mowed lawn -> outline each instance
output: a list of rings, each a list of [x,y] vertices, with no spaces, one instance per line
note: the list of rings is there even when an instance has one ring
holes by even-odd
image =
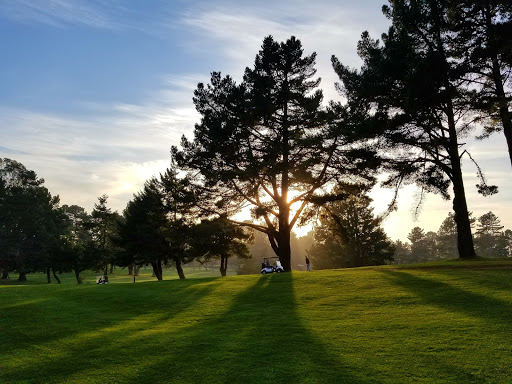
[[[42,284],[0,286],[0,383],[355,383],[512,383],[512,261],[453,262],[411,267],[385,267],[259,275],[102,285]]]

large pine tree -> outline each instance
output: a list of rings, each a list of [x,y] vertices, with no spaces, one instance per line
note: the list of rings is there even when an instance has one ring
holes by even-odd
[[[294,37],[279,43],[270,36],[264,39],[262,47],[255,60],[254,67],[246,69],[242,83],[237,85],[230,76],[223,77],[214,71],[209,85],[199,84],[194,97],[196,108],[201,115],[201,122],[195,126],[194,141],[182,138],[182,150],[173,147],[173,153],[180,166],[199,171],[203,185],[214,204],[208,206],[212,213],[225,214],[229,217],[244,206],[251,206],[254,219],[260,219],[259,223],[242,223],[266,234],[274,251],[288,272],[291,268],[290,233],[312,201],[318,202],[327,194],[333,182],[353,173],[363,174],[369,171],[359,163],[346,160],[347,153],[342,151],[342,138],[334,136],[328,123],[330,114],[322,104],[323,93],[318,87],[321,79],[316,78],[315,59],[317,54],[304,55],[301,42]]]
[[[474,258],[475,254],[463,179],[461,158],[465,152],[460,141],[472,127],[464,120],[473,107],[472,100],[473,94],[460,81],[460,65],[451,55],[450,37],[452,36],[447,19],[447,1],[413,1],[398,0],[390,1],[391,7],[382,7],[392,24],[387,34],[383,34],[383,44],[373,39],[365,32],[358,46],[358,52],[364,63],[360,71],[351,70],[333,56],[333,65],[343,83],[340,89],[347,98],[351,108],[366,113],[355,138],[377,140],[381,147],[381,154],[390,176],[385,185],[398,187],[403,184],[414,183],[420,186],[422,193],[429,192],[439,193],[446,199],[450,198],[448,190],[451,183],[453,190],[453,205],[458,236],[458,250],[460,258]],[[496,193],[496,187],[488,187],[479,171],[483,183],[479,185],[479,193],[488,194]]]

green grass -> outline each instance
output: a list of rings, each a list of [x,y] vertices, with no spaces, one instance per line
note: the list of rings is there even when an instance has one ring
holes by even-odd
[[[507,261],[450,262],[411,267],[393,266],[331,271],[297,272],[286,274],[239,276],[125,284],[93,285],[57,284],[0,285],[0,383],[440,383],[512,383],[512,261]]]
[[[27,275],[27,282],[17,282],[18,274],[12,274],[10,280],[0,280],[0,285],[24,285],[47,284],[47,274],[38,272],[40,273],[31,273]],[[204,268],[185,266],[184,271],[186,278],[200,278],[217,277],[221,275],[217,268]],[[133,275],[128,275],[128,269],[122,268],[115,268],[113,273],[109,273],[109,283],[133,283]],[[152,277],[152,266],[147,267],[142,267],[136,277],[136,282],[140,282],[157,281],[156,277]],[[96,277],[104,273],[97,271],[85,271],[80,274],[84,284],[96,284]],[[76,279],[74,273],[63,273],[57,275],[61,281],[61,284],[72,284],[76,285]],[[163,280],[175,280],[179,278],[176,270],[172,268],[163,269]],[[235,271],[228,268],[228,275],[236,275]],[[52,284],[58,284],[51,274]]]

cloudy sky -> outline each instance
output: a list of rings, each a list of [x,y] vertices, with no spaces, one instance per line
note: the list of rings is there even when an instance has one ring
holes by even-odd
[[[330,57],[333,53],[344,63],[357,67],[361,64],[356,54],[356,44],[362,31],[367,30],[376,37],[387,30],[388,22],[380,12],[383,0],[320,0],[314,1],[292,0],[271,1],[225,0],[216,1],[182,0],[1,0],[0,5],[0,44],[3,50],[0,65],[0,156],[17,160],[46,180],[45,184],[53,194],[59,194],[63,204],[79,204],[90,212],[98,196],[108,193],[110,206],[120,212],[148,178],[168,167],[170,146],[178,144],[182,134],[191,136],[194,124],[199,118],[192,103],[192,94],[198,82],[208,82],[210,71],[220,71],[240,80],[245,67],[251,65],[264,37],[271,34],[279,42],[295,35],[302,41],[306,54],[317,51],[317,66],[326,100],[339,98],[334,89],[335,76],[330,66]],[[490,183],[500,185],[500,194],[486,199],[475,193],[476,169],[469,161],[463,161],[469,208],[477,216],[492,210],[507,228],[511,228],[512,180],[503,136],[498,134],[483,143],[467,138],[467,147],[479,161]],[[385,228],[391,238],[404,240],[413,226],[435,231],[451,209],[451,203],[429,195],[417,222],[412,218],[417,191],[410,186],[401,193],[400,208],[386,220]],[[382,212],[392,195],[390,191],[374,190],[376,214]]]

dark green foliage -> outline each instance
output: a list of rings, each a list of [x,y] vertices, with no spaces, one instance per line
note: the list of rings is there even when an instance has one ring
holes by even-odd
[[[103,268],[105,276],[108,274],[108,266],[115,264],[115,257],[118,250],[114,241],[114,240],[117,235],[117,223],[119,216],[117,212],[113,212],[107,205],[108,195],[103,195],[98,198],[98,203],[95,204],[91,216],[91,220],[85,224],[91,233],[92,239],[92,249],[89,251],[95,255],[92,257],[98,261],[97,267]]]
[[[410,244],[406,242],[403,242],[399,240],[398,240],[394,242],[394,245],[395,251],[393,255],[393,263],[396,264],[408,264],[412,262],[411,257],[410,258],[411,254]]]
[[[7,272],[16,270],[19,274],[19,280],[23,282],[30,271],[45,270],[49,268],[60,268],[57,254],[61,246],[61,237],[64,231],[62,212],[58,208],[59,200],[58,196],[52,197],[48,190],[43,186],[44,180],[38,178],[35,172],[27,170],[22,164],[10,159],[0,159],[0,269]]]
[[[355,156],[355,152],[346,151],[342,137],[333,131],[330,123],[334,115],[322,106],[322,92],[318,87],[320,80],[315,78],[315,53],[305,57],[300,41],[293,37],[279,44],[270,36],[265,38],[252,68],[246,68],[242,84],[236,84],[230,76],[223,77],[217,72],[212,73],[210,85],[199,84],[194,94],[194,102],[197,110],[201,115],[201,122],[195,126],[193,142],[183,137],[180,152],[175,146],[172,153],[179,165],[192,172],[200,174],[199,182],[207,193],[208,201],[203,201],[202,208],[208,212],[230,217],[244,205],[251,206],[254,219],[260,220],[258,224],[241,223],[266,234],[274,251],[280,258],[285,270],[291,270],[290,232],[299,220],[308,216],[303,214],[314,201],[329,193],[329,187],[333,182],[354,174],[367,177],[370,169],[355,161],[347,161],[348,156]]]
[[[240,259],[247,259],[251,256],[248,248],[247,243],[251,238],[251,234],[246,231],[243,227],[234,224],[223,218],[208,220],[204,220],[199,224],[192,226],[190,240],[191,251],[195,259],[199,260],[203,263],[215,259],[220,259],[220,270],[221,276],[226,276],[229,257],[236,257]]]
[[[494,213],[489,212],[479,217],[476,230],[475,243],[478,255],[482,257],[496,257],[500,258],[509,256],[508,249],[507,250],[508,242],[507,236],[499,219]]]
[[[117,242],[122,248],[118,258],[118,263],[122,266],[135,265],[152,264],[156,276],[158,280],[162,280],[161,269],[161,265],[167,261],[170,255],[170,246],[163,233],[163,230],[168,223],[167,216],[167,210],[164,205],[162,199],[162,194],[154,178],[145,183],[144,189],[134,196],[133,200],[129,202],[124,212],[124,222],[119,223],[119,235]]]
[[[448,19],[452,33],[450,47],[461,68],[461,78],[468,86],[475,90],[473,102],[473,108],[476,113],[475,119],[484,125],[484,133],[481,137],[486,137],[494,132],[503,130],[508,146],[510,160],[512,164],[512,114],[509,109],[512,98],[510,83],[510,77],[512,73],[512,3],[508,0],[481,0],[477,1],[467,0],[449,1]]]
[[[134,196],[133,200],[129,202],[124,212],[125,221],[119,224],[119,237],[117,242],[122,249],[119,260],[122,266],[152,264],[157,280],[162,280],[162,267],[169,264],[174,265],[180,278],[185,279],[182,265],[193,258],[190,247],[192,233],[193,219],[192,213],[196,200],[187,178],[178,178],[176,169],[173,164],[159,179],[153,178],[146,182],[143,190]]]
[[[313,268],[318,269],[356,267],[375,265],[380,265],[393,260],[394,248],[381,226],[382,218],[374,217],[373,211],[369,206],[372,200],[366,196],[354,196],[343,201],[333,203],[323,208],[324,212],[320,219],[320,224],[315,231],[315,243],[308,253],[312,263]]]
[[[89,230],[92,217],[86,212],[84,208],[76,205],[62,205],[62,211],[67,217],[67,229],[66,234],[63,239],[63,252],[66,265],[74,270],[78,285],[82,283],[81,272],[87,269],[92,269],[100,264],[98,252],[96,252],[91,231]]]
[[[414,227],[411,231],[408,236],[410,243],[410,254],[409,256],[410,262],[422,262],[433,261],[438,259],[437,247],[437,234],[434,232],[429,232],[425,233],[424,230],[419,227]]]
[[[441,194],[445,199],[449,198],[448,188],[452,184],[454,197],[453,201],[458,237],[458,251],[461,258],[475,257],[461,168],[461,157],[467,151],[461,151],[459,139],[468,134],[472,126],[465,118],[472,109],[473,92],[465,87],[460,80],[460,68],[451,55],[450,47],[451,37],[447,15],[448,5],[446,1],[400,1],[390,1],[391,6],[382,8],[392,24],[387,34],[382,37],[383,42],[371,39],[367,32],[363,34],[357,50],[364,63],[360,71],[351,70],[333,57],[333,65],[343,84],[338,88],[348,100],[348,107],[360,120],[359,128],[353,135],[354,139],[361,141],[374,140],[381,149],[380,153],[389,177],[383,185],[398,188],[405,184],[414,183],[421,187],[421,194],[429,192]],[[478,171],[481,181],[478,190],[485,194],[496,193],[496,187],[486,185],[483,175]]]

